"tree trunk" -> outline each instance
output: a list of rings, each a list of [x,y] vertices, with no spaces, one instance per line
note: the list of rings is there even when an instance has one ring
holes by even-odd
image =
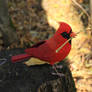
[[[0,35],[4,36],[3,37],[3,43],[5,47],[6,45],[6,47],[10,45],[12,43],[16,41],[18,41],[17,35],[15,30],[13,30],[15,29],[11,27],[10,24],[8,10],[8,1],[6,0],[0,0]]]

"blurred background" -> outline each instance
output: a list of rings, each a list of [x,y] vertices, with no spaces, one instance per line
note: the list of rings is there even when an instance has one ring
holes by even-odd
[[[29,47],[38,42],[49,38],[54,34],[57,29],[59,25],[58,22],[62,21],[67,23],[71,26],[73,31],[77,33],[77,32],[81,32],[77,35],[77,37],[73,39],[72,45],[72,49],[68,57],[69,58],[68,61],[70,64],[70,68],[72,72],[76,86],[77,90],[77,92],[92,92],[92,25],[92,0],[8,0],[8,9],[10,20],[10,24],[16,32],[18,39],[17,41],[10,44],[6,47],[5,42],[4,44],[1,40],[0,46],[0,50],[4,49],[19,48],[25,48]],[[14,37],[10,38],[13,39],[13,38]]]

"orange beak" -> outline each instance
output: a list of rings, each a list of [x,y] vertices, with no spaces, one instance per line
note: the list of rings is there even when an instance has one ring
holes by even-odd
[[[73,32],[70,34],[70,37],[74,37],[78,35],[77,34]]]

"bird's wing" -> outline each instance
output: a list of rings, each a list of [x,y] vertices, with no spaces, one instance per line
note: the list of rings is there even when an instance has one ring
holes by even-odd
[[[43,41],[41,41],[36,44],[35,44],[30,48],[36,48],[45,43],[47,41],[45,40]]]

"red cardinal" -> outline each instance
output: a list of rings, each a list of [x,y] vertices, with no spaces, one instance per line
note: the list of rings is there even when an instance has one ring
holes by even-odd
[[[33,57],[37,58],[41,60],[43,60],[51,64],[52,65],[56,63],[56,62],[60,62],[61,61],[69,54],[71,47],[71,40],[66,44],[57,52],[56,50],[62,45],[71,37],[75,37],[76,35],[77,34],[73,33],[71,27],[67,24],[63,22],[58,23],[60,24],[60,25],[54,36],[47,40],[42,41],[35,45],[30,48],[25,49],[25,54],[15,55],[17,56],[12,56],[11,61],[12,59],[13,64],[14,62],[18,62],[26,58],[30,58]]]

